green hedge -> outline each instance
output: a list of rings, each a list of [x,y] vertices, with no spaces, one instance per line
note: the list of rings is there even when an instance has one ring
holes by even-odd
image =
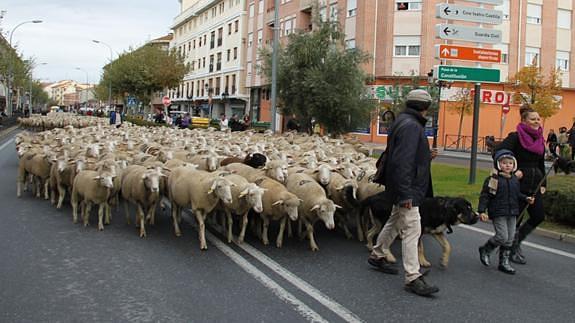
[[[543,195],[543,200],[545,208],[545,212],[548,220],[559,223],[575,227],[575,176],[558,175],[557,176],[553,176],[548,179],[547,193]]]

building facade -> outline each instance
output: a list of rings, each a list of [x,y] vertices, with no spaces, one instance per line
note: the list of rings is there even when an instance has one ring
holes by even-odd
[[[169,96],[172,102],[172,109],[190,111],[193,115],[216,118],[222,113],[228,115],[237,114],[240,118],[246,110],[246,104],[249,97],[241,80],[245,78],[245,69],[241,62],[245,62],[246,20],[246,0],[180,0],[181,8],[180,14],[176,17],[172,26],[174,37],[170,48],[175,48],[191,66],[191,72],[185,76],[183,81],[177,88],[169,90]]]

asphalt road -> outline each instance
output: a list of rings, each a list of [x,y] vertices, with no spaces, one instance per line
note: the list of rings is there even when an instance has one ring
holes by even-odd
[[[319,225],[316,229],[319,252],[310,252],[306,241],[287,238],[282,249],[263,245],[249,234],[244,245],[226,244],[215,230],[211,229],[207,251],[200,252],[196,230],[186,221],[183,225],[183,237],[174,237],[168,216],[159,213],[156,226],[148,228],[148,237],[140,240],[136,227],[125,224],[123,212],[115,211],[113,221],[102,233],[96,230],[96,215],[91,216],[91,225],[87,228],[72,223],[70,206],[57,210],[46,201],[34,198],[27,192],[17,200],[15,189],[18,162],[13,143],[0,142],[0,246],[0,322],[150,322],[294,322],[317,321],[339,322],[450,321],[573,322],[575,293],[575,245],[536,236],[529,237],[530,246],[524,247],[529,264],[516,267],[518,275],[510,276],[480,265],[476,248],[489,237],[480,230],[490,230],[490,225],[480,224],[470,228],[456,227],[449,237],[453,247],[449,269],[439,269],[440,248],[431,238],[424,238],[428,259],[435,265],[427,278],[442,289],[436,297],[424,298],[403,291],[403,277],[387,275],[371,269],[366,262],[368,252],[361,242],[345,239],[341,232],[329,232]],[[394,252],[399,258],[401,246],[396,242]],[[275,241],[276,227],[270,231],[270,240]]]

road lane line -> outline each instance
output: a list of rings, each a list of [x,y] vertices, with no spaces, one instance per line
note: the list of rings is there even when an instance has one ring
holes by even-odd
[[[296,311],[306,319],[311,322],[329,322],[309,307],[266,275],[266,274],[262,272],[240,255],[221,241],[207,230],[206,231],[206,236],[207,240],[249,274],[252,276],[279,298],[285,302],[293,305]]]
[[[573,259],[575,259],[575,254],[570,253],[568,252],[553,248],[543,246],[535,243],[524,241],[523,240],[522,244],[536,249],[548,252],[554,254],[566,257]],[[465,229],[492,236],[494,233],[488,230],[486,230],[478,228],[463,224],[457,225]]]
[[[326,307],[347,322],[359,323],[364,321],[352,312],[303,280],[280,265],[250,245],[244,242],[240,244],[237,241],[236,237],[234,237],[234,243],[242,249],[289,282],[296,287]],[[249,265],[253,267],[250,263],[234,251],[223,242],[208,231],[206,229],[206,238],[219,249],[235,261],[227,252],[230,252],[235,254]],[[196,228],[194,220],[183,213],[182,218],[186,218],[186,222]],[[169,207],[170,204],[166,197],[161,200]],[[191,210],[186,209],[184,213],[191,213]],[[237,262],[235,262],[247,271],[242,265]],[[261,274],[269,279],[265,274],[260,272]],[[254,270],[260,271],[254,267]],[[269,280],[275,284],[273,280]],[[269,288],[265,283],[264,285]]]
[[[6,147],[11,144],[14,140],[14,138],[9,139],[7,142],[6,142],[0,146],[0,151],[1,151]]]
[[[347,322],[363,322],[358,316],[314,287],[295,275],[267,256],[255,248],[244,242],[239,244],[234,237],[234,243],[243,250],[255,258],[289,282],[308,295],[332,311]]]

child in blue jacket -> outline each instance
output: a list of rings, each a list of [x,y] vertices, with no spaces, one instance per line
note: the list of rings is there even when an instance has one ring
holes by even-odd
[[[509,259],[512,245],[515,234],[516,222],[518,216],[521,211],[519,208],[520,200],[526,200],[529,204],[533,204],[535,198],[527,196],[520,192],[520,188],[519,179],[513,174],[517,169],[517,162],[512,152],[505,149],[496,152],[494,156],[494,164],[495,168],[492,173],[485,181],[480,196],[478,210],[481,220],[486,222],[488,218],[492,220],[495,231],[495,235],[487,241],[485,245],[479,247],[480,261],[486,266],[490,266],[490,254],[499,246],[499,264],[498,269],[503,272],[509,274],[515,274],[515,270],[510,264]],[[488,215],[484,212],[488,211]]]

